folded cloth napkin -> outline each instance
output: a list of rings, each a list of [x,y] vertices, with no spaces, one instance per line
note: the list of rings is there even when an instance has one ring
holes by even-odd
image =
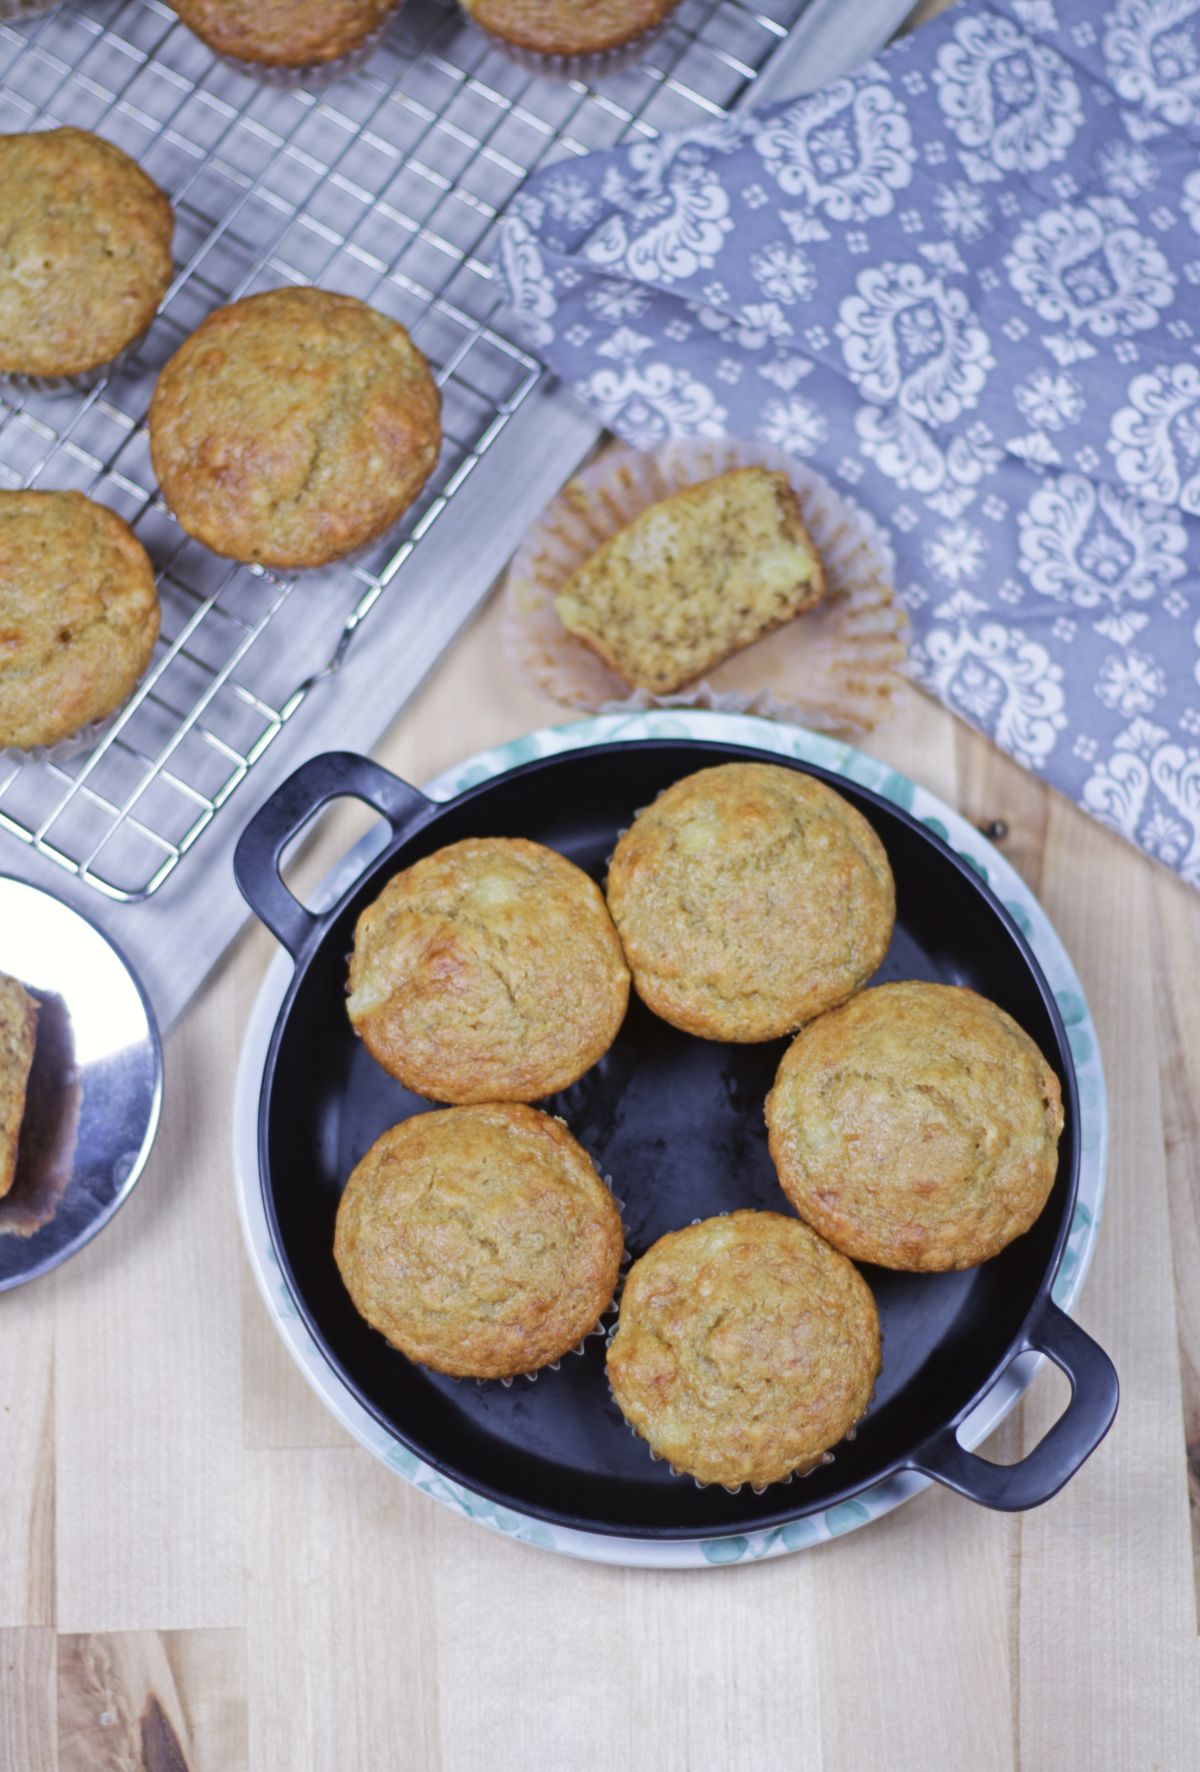
[[[533,346],[621,438],[645,448],[673,435],[752,435],[814,460],[891,527],[918,679],[951,708],[1110,826],[1200,886],[1200,0],[1001,0],[959,6],[888,49],[877,61],[809,96],[714,125],[556,164],[534,176],[512,204],[498,252],[509,299]]]

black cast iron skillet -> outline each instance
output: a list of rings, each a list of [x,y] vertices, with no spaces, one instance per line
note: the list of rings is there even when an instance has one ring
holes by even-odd
[[[608,745],[533,762],[437,805],[369,760],[348,754],[323,755],[302,766],[265,804],[242,835],[234,864],[241,892],[295,959],[295,974],[272,1035],[260,1098],[259,1155],[264,1204],[281,1264],[302,1316],[331,1365],[369,1411],[427,1463],[493,1501],[571,1528],[636,1537],[702,1538],[776,1525],[835,1504],[903,1469],[922,1472],[990,1507],[1022,1510],[1052,1497],[1105,1435],[1117,1409],[1117,1377],[1107,1355],[1051,1301],[1050,1293],[1072,1218],[1079,1167],[1078,1101],[1069,1046],[1051,993],[1023,937],[976,873],[924,827],[881,797],[818,769],[740,747],[667,740]],[[356,1314],[332,1260],[334,1222],[340,1191],[352,1167],[387,1126],[430,1107],[379,1068],[352,1033],[344,1010],[346,967],[356,917],[396,870],[443,845],[470,835],[522,835],[556,848],[601,880],[618,832],[669,783],[707,764],[755,758],[825,779],[870,819],[888,850],[899,893],[896,931],[879,979],[922,978],[969,985],[1003,1005],[1038,1042],[1062,1080],[1066,1118],[1055,1190],[1037,1224],[996,1259],[965,1273],[921,1277],[865,1268],[883,1320],[883,1367],[874,1401],[853,1442],[839,1446],[833,1463],[790,1485],[733,1494],[672,1475],[625,1426],[605,1382],[601,1339],[529,1385],[452,1381],[408,1362]],[[617,1043],[590,1073],[543,1105],[563,1117],[623,1199],[628,1245],[637,1256],[664,1232],[739,1206],[788,1211],[767,1151],[762,1105],[786,1041],[754,1046],[709,1043],[674,1030],[634,999]],[[352,795],[374,806],[394,831],[387,848],[330,912],[316,918],[281,883],[282,851],[326,801]],[[959,1446],[956,1428],[1020,1352],[1043,1350],[1067,1374],[1073,1393],[1065,1413],[1023,1461],[995,1466]]]

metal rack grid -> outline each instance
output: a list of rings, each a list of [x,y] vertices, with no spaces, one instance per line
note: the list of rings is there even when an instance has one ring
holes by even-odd
[[[335,669],[358,626],[385,588],[403,596],[403,565],[542,375],[501,309],[490,257],[498,218],[531,169],[549,160],[721,116],[738,100],[804,9],[807,0],[686,0],[632,65],[591,82],[541,76],[514,62],[465,19],[454,0],[408,0],[364,70],[315,90],[266,84],[217,60],[159,0],[112,0],[81,11],[67,5],[25,26],[0,26],[0,131],[69,124],[98,130],[131,153],[175,201],[177,275],[154,326],[127,362],[85,395],[5,392],[0,409],[0,486],[73,487],[108,503],[133,524],[157,568],[164,623],[153,663],[136,696],[90,748],[71,758],[0,753],[0,825],[113,900],[146,899],[172,872],[321,677]],[[227,300],[283,283],[314,283],[356,294],[404,322],[430,360],[442,390],[445,443],[436,473],[398,531],[351,564],[290,577],[221,560],[184,536],[156,492],[143,422],[158,369],[207,312]]]

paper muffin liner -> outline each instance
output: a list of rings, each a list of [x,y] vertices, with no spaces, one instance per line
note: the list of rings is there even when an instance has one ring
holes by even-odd
[[[636,63],[662,31],[662,21],[613,48],[576,55],[535,51],[512,43],[480,22],[465,6],[464,14],[488,40],[489,44],[526,71],[542,77],[591,83],[625,72]]]
[[[61,376],[52,376],[0,371],[0,393],[65,395],[89,392],[101,382],[126,366],[149,332],[155,314],[147,326],[110,359],[87,370]]]
[[[11,759],[22,763],[41,762],[63,765],[91,752],[99,743],[132,698],[131,696],[111,713],[80,728],[74,733],[50,745],[38,745],[25,748],[13,745],[0,747],[0,759]]]
[[[624,1414],[610,1382],[608,1388],[611,1399],[621,1414],[628,1432],[643,1445],[651,1461],[657,1463],[666,1462],[673,1476],[683,1479],[689,1478],[697,1489],[720,1488],[732,1495],[740,1494],[745,1487],[757,1495],[765,1493],[767,1489],[788,1486],[795,1481],[801,1481],[836,1461],[836,1447],[854,1442],[859,1427],[872,1406],[875,1396],[875,1386],[863,1413],[833,1447],[826,1449],[814,1462],[789,1472],[786,1476],[767,1484],[722,1484],[705,1482],[687,1471],[676,1467],[654,1450],[644,1436]],[[614,1322],[608,1332],[608,1342],[612,1340],[618,1326]]]
[[[295,66],[286,66],[219,53],[217,58],[227,66],[264,84],[282,88],[314,88],[334,83],[361,70],[382,42],[392,19],[405,0],[396,0],[391,10],[358,44],[342,55],[327,61]]]
[[[543,511],[513,559],[504,591],[503,642],[510,667],[537,691],[580,713],[690,707],[754,714],[845,737],[862,735],[886,719],[905,688],[907,620],[893,593],[893,556],[885,533],[870,515],[807,464],[759,441],[676,439],[650,455],[614,444],[583,469]],[[827,592],[821,603],[717,664],[698,680],[666,696],[631,687],[561,624],[553,602],[572,573],[600,546],[647,507],[686,487],[748,464],[786,473],[826,572]]]

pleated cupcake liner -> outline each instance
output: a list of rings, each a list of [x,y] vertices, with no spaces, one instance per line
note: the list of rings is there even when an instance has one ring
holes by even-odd
[[[153,317],[151,322],[110,359],[89,369],[60,376],[33,374],[15,371],[0,371],[0,395],[9,392],[18,395],[32,394],[57,396],[87,393],[127,365],[147,335],[153,322]]]
[[[542,512],[512,561],[504,591],[503,644],[511,669],[537,691],[580,713],[685,707],[754,714],[845,737],[860,736],[886,719],[905,688],[907,620],[893,593],[893,554],[884,532],[869,514],[805,463],[758,441],[676,439],[650,455],[615,444],[582,470]],[[634,689],[559,621],[554,602],[573,572],[603,544],[647,508],[681,489],[750,464],[786,473],[825,569],[828,591],[820,604],[718,663],[692,684],[665,696]]]
[[[622,1415],[627,1431],[644,1446],[651,1461],[655,1463],[665,1463],[673,1476],[682,1479],[689,1478],[697,1489],[720,1488],[732,1495],[737,1495],[747,1488],[757,1495],[763,1494],[769,1489],[789,1486],[795,1481],[801,1481],[836,1462],[836,1447],[852,1443],[875,1398],[874,1386],[863,1414],[855,1421],[834,1447],[826,1449],[818,1459],[806,1466],[798,1467],[783,1477],[767,1484],[744,1483],[730,1484],[707,1482],[676,1466],[654,1450],[644,1436],[625,1415],[610,1382],[608,1388],[611,1399]],[[616,1325],[609,1331],[609,1342],[615,1333]]]
[[[462,12],[491,45],[512,62],[526,71],[544,78],[593,84],[607,77],[618,75],[633,67],[662,32],[662,22],[656,24],[610,49],[573,55],[537,51],[514,44],[482,24],[465,5]]]
[[[226,66],[263,84],[286,89],[311,89],[333,84],[362,70],[381,43],[394,16],[405,0],[397,0],[392,9],[366,37],[342,55],[327,61],[288,66],[238,57],[218,52],[218,59]]]

